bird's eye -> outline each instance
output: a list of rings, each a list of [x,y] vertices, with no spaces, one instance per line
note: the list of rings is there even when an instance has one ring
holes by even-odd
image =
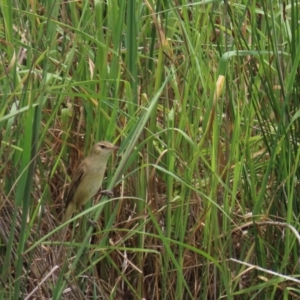
[[[101,149],[105,149],[106,148],[105,145],[101,144],[99,145]]]

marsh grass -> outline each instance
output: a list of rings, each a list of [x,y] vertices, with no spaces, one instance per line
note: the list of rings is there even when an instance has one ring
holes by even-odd
[[[0,299],[296,299],[300,298],[299,283],[299,169],[299,28],[298,3],[285,4],[280,1],[205,1],[189,3],[182,1],[4,1],[0,3],[1,15],[0,38],[0,126],[0,175],[0,260],[1,266]],[[114,190],[114,199],[96,198],[71,220],[66,238],[63,242],[57,232],[64,226],[60,223],[64,207],[64,199],[72,171],[94,142],[100,140],[108,140],[120,146],[120,152],[109,161],[104,187]],[[84,215],[97,221],[99,226],[91,227]],[[64,250],[58,258],[58,247]]]

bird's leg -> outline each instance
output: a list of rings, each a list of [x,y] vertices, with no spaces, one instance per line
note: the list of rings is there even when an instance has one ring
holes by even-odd
[[[112,198],[114,196],[112,191],[110,190],[101,190],[103,191],[99,191],[95,196],[102,195],[106,195],[110,198]],[[89,225],[93,227],[96,231],[96,229],[100,230],[99,229],[98,223],[89,218],[87,218],[88,220]]]

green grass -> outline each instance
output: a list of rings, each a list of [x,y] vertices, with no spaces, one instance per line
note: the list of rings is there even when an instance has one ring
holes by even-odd
[[[196,2],[174,1],[16,1],[0,2],[0,158],[0,299],[50,298],[55,299],[213,299],[299,299],[299,194],[299,67],[300,56],[299,5],[296,1],[284,4],[279,1],[200,1]],[[85,156],[93,143],[100,140],[108,140],[120,146],[120,150],[109,162],[103,188],[114,189],[114,199],[94,199],[73,217],[66,240],[62,241],[58,235],[64,208],[64,200],[72,172],[81,158]],[[91,228],[84,215],[98,221],[98,228]],[[62,244],[63,254],[56,257]]]

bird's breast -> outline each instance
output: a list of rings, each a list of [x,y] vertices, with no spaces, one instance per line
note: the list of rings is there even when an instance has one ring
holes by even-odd
[[[104,172],[100,173],[95,172],[95,173],[90,174],[83,177],[82,182],[81,182],[76,191],[74,196],[75,198],[75,203],[77,203],[77,205],[83,205],[97,193],[100,188],[102,184]]]

